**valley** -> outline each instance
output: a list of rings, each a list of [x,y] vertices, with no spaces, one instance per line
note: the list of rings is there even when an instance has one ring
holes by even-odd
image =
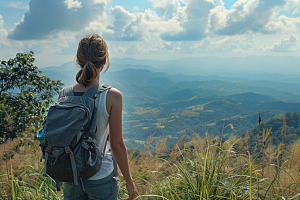
[[[258,124],[258,111],[260,111],[262,120],[266,121],[276,116],[283,115],[287,112],[300,112],[300,79],[296,79],[292,82],[277,81],[276,78],[264,80],[246,79],[243,73],[236,77],[220,76],[203,76],[195,73],[195,75],[177,74],[169,74],[162,72],[152,66],[131,64],[123,65],[116,63],[111,63],[111,70],[115,65],[119,70],[109,71],[101,75],[100,83],[105,83],[119,89],[123,95],[123,133],[127,148],[134,148],[143,149],[143,145],[149,136],[153,135],[154,140],[160,140],[167,137],[166,145],[170,146],[176,142],[183,135],[187,136],[184,140],[188,140],[190,134],[197,133],[203,136],[205,132],[217,136],[224,132],[224,137],[228,137],[232,134],[238,136],[251,129]],[[75,83],[76,67],[67,63],[66,66],[58,67],[50,67],[42,69],[44,74],[53,79],[60,79],[66,85],[70,85]],[[223,126],[228,128],[223,130]]]

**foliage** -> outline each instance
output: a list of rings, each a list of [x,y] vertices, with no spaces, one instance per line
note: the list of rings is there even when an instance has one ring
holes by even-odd
[[[42,71],[39,71],[38,67],[33,65],[35,58],[33,57],[34,53],[32,51],[27,54],[18,53],[15,58],[4,61],[0,61],[0,95],[1,107],[0,114],[1,112],[0,127],[0,138],[5,135],[9,138],[14,138],[19,133],[25,130],[27,123],[35,116],[40,116],[45,114],[47,107],[53,102],[52,98],[57,94],[58,94],[61,87],[63,85],[60,80],[56,81],[42,75]],[[10,116],[10,123],[7,118],[9,115]],[[42,104],[44,104],[43,109],[40,109]],[[13,122],[13,126],[8,125]]]

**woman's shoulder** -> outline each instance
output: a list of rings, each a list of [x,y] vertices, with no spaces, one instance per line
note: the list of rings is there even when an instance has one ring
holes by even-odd
[[[121,110],[122,112],[122,106],[123,102],[122,97],[122,93],[118,90],[116,88],[112,88],[108,90],[106,100],[106,104],[107,102],[106,106],[108,114],[111,115],[111,110],[112,108],[116,108],[116,110]]]
[[[122,100],[122,93],[117,89],[113,87],[112,88],[108,90],[107,94],[107,98],[110,100]]]

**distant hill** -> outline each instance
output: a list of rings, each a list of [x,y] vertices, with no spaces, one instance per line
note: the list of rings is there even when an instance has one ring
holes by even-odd
[[[169,94],[165,95],[161,97],[160,101],[165,102],[175,101],[184,100],[188,100],[194,97],[200,98],[199,97],[216,96],[216,94],[214,94],[214,91],[207,90],[202,88],[184,88],[184,86],[183,85],[182,89],[178,89],[175,91]]]
[[[56,72],[60,72],[64,71],[62,72],[71,71],[79,71],[79,66],[76,66],[78,65],[74,62],[67,62],[60,66],[52,66],[41,68],[42,72],[44,70],[49,71]]]
[[[287,90],[282,91],[278,89],[274,89],[270,87],[264,86],[265,87],[261,86],[260,87],[256,86],[252,86],[244,84],[245,83],[223,81],[219,80],[208,80],[204,81],[184,81],[176,83],[174,84],[178,86],[195,87],[201,87],[206,89],[211,90],[217,91],[224,94],[225,95],[230,95],[235,94],[246,93],[250,92],[255,93],[272,96],[273,97],[279,100],[289,99],[291,100],[300,101],[300,86],[297,92],[292,93]],[[280,82],[277,83],[280,84]]]
[[[300,113],[296,112],[292,113],[289,112],[283,115],[277,116],[266,121],[261,124],[261,130],[263,129],[267,129],[272,128],[272,132],[270,136],[272,137],[273,144],[277,146],[282,142],[282,136],[283,122],[283,118],[284,116],[286,120],[287,128],[286,135],[284,140],[286,145],[290,144],[300,139]],[[254,139],[258,133],[257,128],[258,130],[258,126],[255,126],[253,129],[249,130],[249,134],[252,142],[254,142]]]
[[[155,68],[148,65],[137,65],[125,64],[111,63],[111,67],[109,68],[109,72],[113,72],[122,70],[127,69],[142,69],[157,72],[155,71],[160,71]]]
[[[276,99],[272,97],[266,95],[258,94],[251,92],[247,92],[249,93],[236,94],[228,96],[229,97],[236,99],[238,99],[244,101],[250,101],[250,102],[252,101],[264,103],[272,102],[276,101]]]
[[[281,81],[281,82],[272,81],[266,80],[255,80],[257,81],[244,82],[244,84],[253,86],[262,87],[267,87],[278,90],[293,92],[299,92],[300,88],[300,83],[289,83]]]

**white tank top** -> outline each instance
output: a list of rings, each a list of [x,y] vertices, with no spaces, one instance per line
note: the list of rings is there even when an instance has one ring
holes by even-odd
[[[104,148],[105,142],[109,133],[109,115],[106,108],[106,99],[108,90],[105,90],[107,91],[101,93],[96,100],[97,103],[98,101],[98,105],[96,104],[98,110],[97,114],[98,119],[97,126],[96,138],[99,149],[102,154]],[[104,178],[111,174],[113,171],[113,166],[112,153],[110,143],[110,141],[107,141],[106,149],[105,152],[102,164],[100,170],[94,175],[87,180],[96,180]]]

